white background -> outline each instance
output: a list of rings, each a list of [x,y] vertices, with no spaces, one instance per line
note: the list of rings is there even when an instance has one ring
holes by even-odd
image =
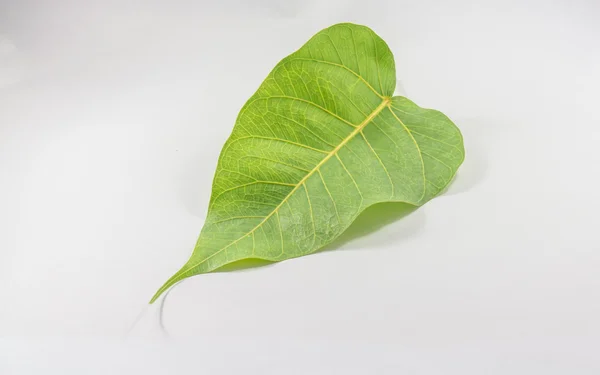
[[[18,1],[0,0],[0,336],[0,373],[5,374],[183,372],[218,374],[262,373],[285,374],[598,374],[600,370],[600,260],[598,178],[600,170],[600,3],[596,1],[325,1],[321,0],[283,1]],[[463,131],[467,157],[449,191],[407,216],[399,205],[382,205],[369,210],[329,251],[264,267],[198,276],[176,285],[163,304],[144,309],[152,293],[187,260],[204,219],[217,157],[241,107],[279,60],[295,50],[319,30],[343,20],[369,25],[387,42],[396,57],[399,90],[421,106],[443,110]]]

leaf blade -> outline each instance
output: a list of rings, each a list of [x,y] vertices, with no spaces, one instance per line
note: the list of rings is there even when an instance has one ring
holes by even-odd
[[[207,219],[192,255],[186,264],[157,291],[151,302],[177,281],[196,274],[209,272],[231,262],[251,258],[276,261],[308,254],[332,241],[369,205],[384,201],[400,201],[419,206],[434,196],[452,179],[462,160],[454,150],[462,150],[462,136],[450,120],[436,111],[422,109],[407,99],[392,96],[395,86],[394,58],[384,41],[364,25],[338,24],[319,32],[297,51],[281,61],[240,111],[234,129],[219,158]],[[456,142],[456,131],[460,137],[460,144]]]

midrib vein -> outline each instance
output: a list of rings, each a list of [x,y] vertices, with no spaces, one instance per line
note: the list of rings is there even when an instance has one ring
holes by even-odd
[[[202,264],[226,249],[250,235],[274,215],[287,201],[312,175],[318,171],[321,166],[325,164],[328,160],[336,155],[338,151],[365,128],[384,108],[390,104],[392,98],[386,97],[384,99],[374,111],[366,117],[364,121],[360,124],[336,147],[319,162],[313,169],[309,171],[305,177],[301,179],[282,201],[276,208],[251,230],[247,233],[209,256],[194,264],[181,270],[175,275],[175,279],[181,276],[190,270]]]

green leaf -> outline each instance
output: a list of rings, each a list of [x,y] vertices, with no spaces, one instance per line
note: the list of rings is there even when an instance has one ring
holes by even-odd
[[[192,255],[186,264],[155,293],[151,303],[173,284],[187,277],[209,272],[235,261],[249,259],[279,261],[312,253],[338,237],[365,208],[378,202],[397,201],[419,206],[431,199],[448,185],[464,158],[462,136],[453,123],[440,112],[420,107],[404,97],[393,96],[396,81],[394,58],[386,43],[369,28],[352,24],[337,24],[319,32],[297,51],[282,60],[272,71],[257,91],[241,109],[234,128],[219,157],[207,218]]]

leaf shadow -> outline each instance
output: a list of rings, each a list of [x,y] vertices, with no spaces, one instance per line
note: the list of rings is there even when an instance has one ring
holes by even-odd
[[[242,271],[250,269],[259,268],[271,265],[277,262],[260,259],[252,258],[254,259],[245,259],[233,262],[225,265],[212,272],[215,273],[221,273]]]
[[[422,210],[417,212],[418,207],[407,203],[397,202],[383,202],[371,206],[364,210],[344,232],[332,242],[317,252],[346,250],[351,248],[350,244],[360,239],[365,238],[400,220],[405,219],[405,224],[402,228],[398,228],[393,232],[394,241],[414,235],[420,231],[424,224],[424,214]],[[383,236],[382,241],[389,242],[389,236]],[[371,240],[368,246],[378,245]],[[358,244],[357,248],[363,248],[362,244]],[[410,214],[411,218],[407,218]]]

